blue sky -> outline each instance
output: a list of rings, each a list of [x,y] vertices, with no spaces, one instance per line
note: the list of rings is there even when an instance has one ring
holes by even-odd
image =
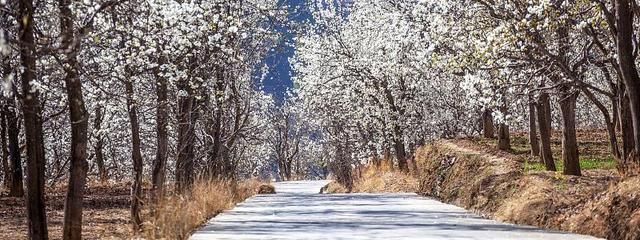
[[[291,77],[293,75],[289,62],[289,58],[293,57],[295,50],[293,46],[294,40],[293,41],[294,35],[287,23],[276,27],[276,30],[283,33],[284,37],[272,50],[263,61],[269,68],[269,72],[266,76],[263,83],[263,89],[268,93],[272,94],[277,102],[281,102],[284,98],[287,90],[293,86],[293,83]],[[305,0],[281,0],[281,4],[288,7],[288,20],[290,24],[302,23],[302,22],[311,18],[310,14],[306,9]]]
[[[276,31],[283,33],[283,38],[272,50],[265,58],[260,66],[269,66],[269,73],[266,75],[262,86],[265,92],[272,94],[275,100],[279,105],[285,97],[287,90],[293,87],[292,77],[293,73],[290,66],[289,59],[295,55],[294,40],[295,35],[290,27],[297,24],[305,24],[305,22],[313,22],[312,16],[308,7],[318,7],[318,5],[325,7],[329,5],[342,6],[340,9],[344,15],[348,14],[348,6],[354,2],[354,0],[279,0],[280,6],[285,6],[288,10],[287,22],[276,27]],[[262,75],[258,70],[258,76]],[[309,3],[320,3],[318,4],[307,4]]]

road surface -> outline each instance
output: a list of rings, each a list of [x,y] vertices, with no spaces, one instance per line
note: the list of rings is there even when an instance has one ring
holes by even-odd
[[[533,227],[508,224],[482,218],[461,208],[412,194],[395,193],[381,194],[318,194],[319,190],[328,181],[299,181],[275,183],[277,195],[261,195],[251,198],[232,209],[219,215],[210,221],[192,236],[191,240],[228,239],[390,239],[530,239],[542,240],[551,239],[597,239],[592,237],[543,230]]]

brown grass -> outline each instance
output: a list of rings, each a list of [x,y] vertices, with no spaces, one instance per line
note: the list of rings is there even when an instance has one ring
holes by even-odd
[[[351,192],[358,193],[372,193],[395,192],[416,192],[418,188],[418,181],[414,174],[410,173],[405,173],[394,169],[392,162],[385,160],[380,163],[380,165],[369,164],[361,168],[354,170],[353,176],[356,176],[353,188]],[[326,193],[345,193],[349,191],[343,186],[334,181],[328,184],[322,191]]]
[[[330,193],[328,194],[335,193],[349,193],[348,189],[344,186],[336,181],[331,181],[321,189],[320,193]]]
[[[153,209],[154,212],[148,211],[143,231],[138,237],[142,237],[146,239],[187,239],[194,230],[211,218],[225,210],[232,208],[237,203],[257,194],[259,187],[264,184],[256,180],[249,180],[238,183],[222,180],[205,180],[196,182],[191,190],[185,193],[171,196],[164,199],[157,204]]]
[[[567,221],[563,222],[563,227],[572,231],[588,233],[588,234],[607,237],[609,239],[640,239],[640,176],[623,180],[617,184],[612,185],[604,192],[598,195],[594,200],[587,203],[575,214],[567,216]]]

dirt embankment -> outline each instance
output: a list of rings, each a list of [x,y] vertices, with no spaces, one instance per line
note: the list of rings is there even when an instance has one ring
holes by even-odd
[[[619,180],[612,170],[585,170],[582,177],[566,176],[551,172],[524,173],[522,158],[508,153],[489,150],[465,140],[438,142],[418,150],[416,158],[419,168],[419,193],[470,209],[489,217],[503,221],[591,235],[613,239],[640,239],[640,177]]]

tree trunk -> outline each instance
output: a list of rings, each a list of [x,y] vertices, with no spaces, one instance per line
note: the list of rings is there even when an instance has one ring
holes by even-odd
[[[510,138],[510,134],[508,125],[504,123],[500,123],[502,124],[499,124],[498,133],[498,149],[500,150],[507,151],[511,150]]]
[[[10,179],[12,180],[10,189],[9,196],[18,197],[24,196],[23,176],[22,163],[20,151],[19,146],[19,128],[14,99],[12,97],[9,99],[7,99],[7,103],[4,110],[5,111],[7,135],[8,135],[8,153],[10,161],[11,173]]]
[[[534,156],[539,156],[540,154],[540,150],[539,141],[537,136],[536,115],[536,105],[531,96],[530,95],[529,103],[528,108],[529,106],[529,139],[531,147],[531,155]]]
[[[194,155],[195,133],[192,116],[194,109],[194,99],[192,91],[185,81],[178,86],[179,91],[184,92],[184,94],[178,97],[178,117],[177,115],[178,123],[178,155],[176,165],[176,188],[180,191],[185,190],[191,186],[193,182],[194,162]]]
[[[537,106],[538,112],[537,116],[540,133],[540,146],[541,144],[540,152],[541,160],[544,162],[546,171],[556,171],[555,161],[554,161],[551,148],[551,111],[550,107],[549,96],[547,92],[542,92],[539,97]]]
[[[88,114],[85,107],[82,90],[82,83],[79,77],[79,66],[76,55],[79,49],[80,40],[74,36],[74,15],[69,6],[72,0],[59,0],[61,44],[61,48],[65,54],[64,64],[66,74],[65,78],[66,90],[70,114],[71,131],[70,168],[64,212],[63,235],[63,239],[68,240],[78,240],[82,239],[82,218],[84,189],[86,182],[86,178],[88,166],[87,159],[87,148]]]
[[[369,143],[368,146],[368,147],[370,154],[370,158],[372,162],[375,167],[380,167],[381,164],[381,160],[378,154],[376,147],[373,143]]]
[[[488,138],[494,138],[495,134],[493,119],[491,112],[489,109],[483,110],[482,119],[483,137]]]
[[[208,158],[208,164],[211,169],[209,175],[217,177],[224,175],[224,171],[225,167],[224,159],[221,155],[223,145],[222,138],[222,117],[223,107],[221,101],[215,99],[216,106],[214,106],[213,114],[213,118],[208,120],[208,134],[210,135],[211,143],[209,147]]]
[[[154,161],[152,173],[152,190],[153,198],[157,200],[164,194],[164,186],[166,171],[166,165],[168,153],[168,136],[167,127],[169,118],[168,91],[167,81],[158,74],[156,74],[156,92],[157,98],[156,121],[157,146],[155,159]]]
[[[633,150],[635,145],[635,141],[633,137],[633,131],[632,120],[628,98],[628,97],[625,91],[622,91],[619,100],[619,119],[621,128],[622,142],[622,156],[623,160],[629,157],[629,156]]]
[[[605,121],[605,125],[607,129],[608,137],[609,139],[610,151],[616,160],[621,160],[621,157],[618,145],[615,129],[615,122],[610,118],[609,111],[605,105],[588,89],[583,89],[583,91],[590,101],[596,105],[603,115]],[[616,105],[615,101],[612,105]],[[616,114],[614,111],[613,115],[615,116]]]
[[[128,114],[131,126],[132,149],[133,171],[134,169],[133,177],[134,175],[131,194],[131,218],[134,231],[139,231],[142,226],[142,220],[140,216],[142,201],[142,179],[143,161],[141,153],[141,143],[139,129],[139,125],[137,113],[137,104],[134,98],[134,90],[132,80],[124,80],[127,97],[126,99]],[[127,67],[127,72],[130,72]]]
[[[402,138],[402,132],[400,128],[394,120],[395,127],[394,125],[394,149],[398,163],[398,169],[403,172],[408,172],[409,170],[407,162],[407,158],[406,153],[405,146],[404,142]]]
[[[1,132],[2,158],[2,165],[4,177],[3,186],[10,190],[10,197],[14,189],[12,185],[12,176],[14,173],[13,168],[9,162],[9,155],[7,139],[7,128],[9,127],[7,123],[8,114],[15,114],[15,97],[8,97],[4,96],[0,98],[2,102],[2,106],[0,119],[2,128]],[[3,79],[9,79],[12,70],[11,65],[11,52],[9,55],[2,58],[2,75],[0,75]],[[2,18],[0,21],[5,26],[10,26],[9,17],[9,12],[5,13],[0,13]],[[3,31],[3,41],[8,42],[8,32],[5,27]],[[19,197],[24,196],[24,191],[22,188],[22,177],[21,175],[19,184],[21,188]],[[10,103],[14,107],[12,108],[7,107]],[[10,109],[14,111],[13,113],[9,113]],[[20,168],[20,176],[22,173],[22,168]]]
[[[575,111],[578,94],[569,92],[571,90],[565,89],[561,89],[560,109],[562,114],[563,137],[562,138],[562,152],[564,167],[563,173],[566,175],[570,175],[581,176],[581,172],[579,162],[578,146],[577,144]]]
[[[382,160],[386,162],[390,162],[391,160],[391,151],[388,145],[387,144],[383,144],[385,145],[383,152],[383,156]]]
[[[103,150],[104,146],[104,137],[102,131],[102,123],[104,119],[103,110],[103,106],[98,106],[95,110],[94,128],[97,132],[96,137],[96,143],[94,148],[95,154],[95,158],[98,170],[98,176],[101,182],[106,182],[108,179],[108,172],[105,165],[104,154]]]
[[[34,10],[32,0],[18,0],[18,14],[16,18],[18,22],[20,35],[19,41],[21,65],[23,69],[21,76],[23,109],[25,136],[27,149],[27,203],[26,201],[28,227],[29,227],[28,235],[31,240],[39,240],[48,239],[44,194],[45,172],[45,167],[46,161],[45,156],[42,123],[42,114],[39,90],[31,84],[36,78],[36,56],[34,36],[33,21]]]
[[[0,135],[0,140],[2,148],[2,163],[3,177],[4,175],[3,181],[3,185],[6,189],[10,189],[11,185],[11,181],[12,171],[9,165],[9,155],[7,141],[7,127],[6,114],[7,112],[5,106],[3,106],[1,111],[0,120],[1,128]]]
[[[216,78],[213,101],[210,101],[209,104],[216,104],[211,107],[213,114],[207,121],[207,133],[210,137],[206,139],[209,141],[207,158],[209,170],[209,176],[214,177],[219,177],[225,174],[225,159],[221,155],[223,142],[222,144],[222,119],[224,108],[222,99],[218,95],[224,93],[225,88],[224,79],[224,70],[220,67],[216,67],[216,71],[215,74]]]
[[[615,0],[616,23],[617,29],[617,53],[619,66],[626,89],[627,94],[629,101],[631,116],[633,127],[634,150],[625,162],[623,168],[623,175],[635,175],[640,173],[640,77],[637,72],[634,52],[635,49],[633,37],[634,37],[633,14],[632,10],[634,6],[630,0]]]
[[[205,140],[208,148],[207,153],[207,163],[208,171],[207,173],[209,177],[220,177],[223,173],[223,164],[219,160],[220,150],[222,141],[221,138],[221,116],[220,112],[223,111],[218,107],[213,107],[215,108],[213,116],[207,119],[207,127],[206,132],[208,136]]]
[[[400,139],[395,139],[394,142],[394,148],[396,155],[396,156],[398,163],[398,169],[403,172],[408,172],[409,170],[407,162],[407,158],[406,153],[405,146],[404,142]]]

